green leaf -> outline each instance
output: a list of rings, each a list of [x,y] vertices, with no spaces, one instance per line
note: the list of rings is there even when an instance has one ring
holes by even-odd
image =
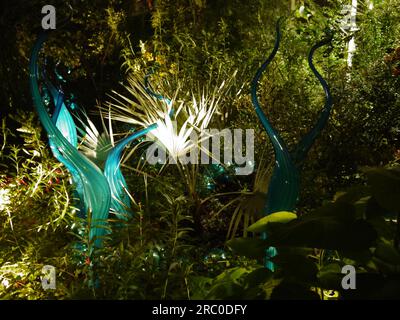
[[[378,244],[378,245],[375,252],[375,256],[384,261],[394,265],[400,265],[400,253],[391,245],[382,242]]]
[[[371,251],[366,248],[361,250],[359,249],[354,250],[350,249],[346,250],[347,249],[341,250],[339,252],[340,256],[344,259],[346,259],[347,260],[343,262],[346,264],[358,265],[359,264],[368,265],[373,257]]]
[[[249,288],[254,287],[266,282],[271,279],[272,279],[273,273],[265,267],[261,267],[253,271],[246,276],[246,281],[247,285]]]
[[[234,267],[236,268],[231,268],[226,270],[220,274],[214,279],[217,281],[231,281],[237,283],[242,276],[250,272],[249,271],[249,270],[245,268],[239,267]]]
[[[358,185],[351,187],[343,192],[337,192],[334,198],[335,198],[335,202],[343,202],[351,204],[355,203],[357,201],[362,198],[369,196],[371,193],[370,187],[362,185]]]
[[[224,283],[218,283],[210,289],[209,293],[207,294],[206,299],[212,300],[219,299],[226,299],[235,300],[243,298],[243,291],[244,289],[239,285],[232,282],[226,282]]]
[[[336,201],[338,202],[329,203],[317,209],[316,209],[306,216],[306,219],[311,218],[309,219],[320,217],[331,217],[338,221],[347,222],[354,221],[356,217],[356,211],[354,205],[343,201]]]
[[[317,280],[317,276],[318,270],[316,263],[310,260],[307,256],[296,254],[283,254],[278,251],[278,255],[271,260],[276,263],[280,269],[285,279],[295,281],[299,283],[313,283]]]
[[[268,245],[277,247],[282,246],[306,247],[337,250],[342,249],[346,249],[350,250],[368,248],[372,246],[377,236],[375,229],[370,224],[363,220],[358,220],[351,222],[341,221],[334,217],[330,216],[318,216],[311,214],[307,214],[287,224],[283,224],[278,227],[274,226],[273,230],[270,230],[268,241]]]
[[[273,300],[320,300],[319,295],[315,292],[311,291],[309,287],[285,281],[282,281],[279,285],[275,287],[271,295],[270,299]]]
[[[262,258],[265,254],[265,250],[267,246],[267,242],[264,240],[252,238],[238,238],[227,241],[227,245],[238,254],[251,258],[255,259]]]
[[[371,185],[373,194],[380,206],[386,209],[397,212],[400,211],[400,168],[375,168],[371,169],[365,170],[370,185]]]
[[[270,223],[286,223],[291,221],[297,218],[297,215],[291,212],[284,211],[280,211],[280,212],[273,213],[269,215],[262,218],[250,226],[248,227],[247,231],[252,232],[258,233],[259,232],[263,232],[267,230],[267,225]]]
[[[243,291],[243,297],[241,297],[241,299],[248,300],[263,300],[267,299],[265,290],[260,286],[256,286],[254,287],[249,287]]]
[[[191,276],[189,282],[192,294],[191,298],[195,300],[199,300],[204,299],[207,294],[209,291],[212,284],[213,279],[208,277],[200,276]]]
[[[388,210],[381,207],[374,197],[371,197],[368,201],[365,210],[365,215],[367,219],[371,219],[371,218],[387,216],[389,215],[389,211]]]
[[[342,288],[341,284],[344,274],[341,273],[341,268],[339,264],[337,263],[331,263],[325,265],[320,269],[317,277],[318,277],[320,284],[320,286],[326,289],[340,290]]]
[[[381,237],[390,240],[394,239],[396,232],[396,227],[395,223],[386,221],[384,217],[382,216],[376,216],[378,217],[374,217],[367,220],[370,225],[373,226],[377,233],[379,237]]]

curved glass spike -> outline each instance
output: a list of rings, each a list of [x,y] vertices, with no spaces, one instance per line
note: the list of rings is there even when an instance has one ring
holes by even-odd
[[[127,193],[127,185],[120,168],[121,154],[125,147],[131,142],[141,137],[157,127],[157,124],[153,124],[148,127],[137,132],[123,139],[110,151],[105,164],[104,174],[108,181],[110,188],[112,197],[111,200],[111,210],[112,208],[119,219],[127,220],[130,215],[129,209],[130,207],[130,199]]]
[[[265,115],[260,106],[257,95],[258,84],[262,74],[274,58],[279,48],[281,37],[280,24],[282,19],[279,19],[276,25],[276,38],[273,50],[266,60],[258,70],[252,82],[251,89],[252,102],[259,118],[270,139],[274,149],[275,157],[275,166],[272,175],[267,195],[267,198],[264,209],[264,214],[267,215],[274,212],[281,211],[293,211],[297,201],[299,190],[299,173],[292,160],[286,145],[280,136],[273,127]]]
[[[331,110],[333,102],[329,87],[327,83],[320,74],[315,67],[313,63],[313,58],[315,51],[321,47],[330,43],[332,39],[332,34],[328,34],[328,37],[314,45],[311,49],[308,56],[308,63],[310,68],[319,81],[324,90],[325,96],[325,104],[321,112],[316,124],[300,141],[294,150],[292,156],[297,166],[301,166],[308,152],[311,148],[317,137],[321,132],[325,126],[328,120]]]
[[[280,25],[281,19],[279,19],[276,25],[276,38],[273,50],[266,60],[258,70],[252,82],[251,89],[252,102],[255,108],[256,113],[269,137],[274,149],[275,159],[275,166],[271,178],[267,194],[267,198],[265,204],[263,212],[266,215],[280,211],[293,211],[297,201],[299,190],[299,176],[297,168],[293,164],[290,154],[284,142],[268,120],[261,108],[258,100],[257,93],[258,83],[262,74],[274,58],[279,48],[281,38]],[[274,247],[266,248],[265,267],[272,271],[276,270],[275,269],[274,263],[269,260],[278,253]],[[264,232],[261,236],[265,239],[268,235]]]
[[[55,122],[57,127],[74,147],[77,147],[78,143],[77,132],[76,128],[75,123],[69,111],[64,102],[64,96],[61,90],[59,90],[51,83],[44,69],[42,73],[45,85],[52,96],[55,107],[55,110],[52,116],[52,120]]]
[[[73,147],[77,148],[78,143],[77,140],[77,130],[73,118],[65,104],[63,98],[64,96],[61,90],[57,90],[55,86],[50,81],[44,68],[42,74],[45,85],[53,99],[55,106],[55,110],[51,118],[63,135]],[[76,207],[79,209],[79,214],[82,218],[86,217],[84,205],[83,185],[79,174],[70,162],[62,156],[52,139],[49,139],[49,144],[55,158],[66,166],[67,170],[71,173],[75,186],[75,194],[78,198],[80,200]]]
[[[40,120],[48,135],[57,149],[76,171],[82,181],[83,187],[84,203],[86,212],[91,212],[91,216],[89,236],[90,240],[95,247],[101,247],[102,241],[102,237],[105,233],[105,228],[107,221],[111,199],[110,194],[110,190],[107,180],[101,171],[90,161],[78,152],[78,151],[63,135],[53,122],[50,117],[42,101],[40,94],[38,82],[38,56],[43,44],[46,40],[48,36],[48,32],[42,32],[38,38],[31,53],[29,69],[30,75],[30,87],[34,105]],[[89,253],[90,255],[93,250],[93,245]]]
[[[312,62],[313,56],[317,49],[331,41],[332,37],[326,39],[318,43],[311,48],[308,58],[309,65],[313,73],[317,77],[324,89],[326,98],[326,103],[315,126],[304,137],[298,144],[293,153],[289,152],[284,142],[266,117],[259,104],[257,96],[257,87],[262,74],[274,58],[278,50],[281,38],[280,25],[280,18],[276,25],[276,38],[273,50],[266,60],[258,70],[252,82],[251,90],[252,100],[256,112],[273,145],[275,156],[275,165],[268,189],[267,197],[264,208],[264,216],[279,211],[292,211],[295,209],[299,194],[300,176],[299,172],[303,161],[316,138],[326,124],[329,116],[332,104],[332,100],[329,88],[326,82],[318,72]],[[274,265],[269,259],[277,254],[276,248],[271,247],[266,250],[266,257],[265,266],[274,272]],[[263,238],[267,237],[265,232]]]
[[[56,126],[73,147],[77,148],[78,142],[76,126],[71,114],[65,105],[62,95],[60,93],[59,97],[61,104],[60,110],[57,118],[52,117],[52,120],[55,122]]]
[[[61,110],[58,117],[56,118],[53,116],[51,119],[55,124],[57,128],[68,141],[72,145],[76,148],[76,145],[72,144],[73,137],[71,138],[73,130],[69,130],[70,128],[74,127],[74,123],[68,111],[60,107],[59,106],[63,103],[62,99],[58,99],[56,108]],[[49,143],[54,156],[61,162],[64,163],[68,170],[74,172],[74,168],[69,162],[69,161],[64,158],[52,140],[50,138]],[[75,134],[76,136],[76,129]],[[72,125],[71,122],[69,122],[72,121]]]
[[[55,96],[54,101],[55,109],[52,116],[52,119],[55,123],[59,117],[61,110],[63,106],[64,96],[64,94],[60,88]],[[52,95],[51,90],[49,90],[51,95]]]

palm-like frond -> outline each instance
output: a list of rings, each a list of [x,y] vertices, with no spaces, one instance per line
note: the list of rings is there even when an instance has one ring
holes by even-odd
[[[94,123],[88,117],[85,111],[81,109],[81,115],[76,116],[82,127],[78,127],[79,137],[81,142],[80,149],[89,158],[100,168],[104,171],[104,174],[108,181],[111,193],[111,203],[110,210],[118,217],[125,220],[131,215],[130,208],[130,197],[127,184],[120,168],[122,153],[126,146],[147,133],[155,127],[155,125],[150,126],[145,129],[131,133],[119,141],[114,142],[113,131],[110,118],[109,125],[109,129],[106,128],[102,114],[100,113],[104,131],[100,134]]]
[[[244,237],[247,237],[247,228],[260,217],[264,208],[268,182],[271,176],[273,164],[273,161],[268,162],[265,157],[265,152],[263,152],[260,157],[252,188],[252,190],[243,190],[239,192],[232,192],[217,194],[205,199],[202,203],[206,202],[214,197],[226,196],[234,194],[238,194],[238,195],[226,203],[223,207],[218,210],[217,215],[229,208],[234,207],[228,228],[227,239],[235,238],[240,226],[242,228]]]
[[[130,97],[114,91],[106,107],[103,108],[103,113],[106,118],[110,117],[114,120],[141,126],[144,128],[156,123],[157,127],[148,134],[148,138],[154,141],[167,151],[172,158],[179,163],[179,157],[186,154],[195,147],[197,147],[202,140],[209,137],[204,131],[209,125],[214,114],[217,109],[221,97],[226,90],[227,85],[224,81],[220,86],[210,90],[203,89],[200,93],[196,93],[192,92],[179,99],[178,98],[182,93],[179,85],[169,103],[158,99],[147,93],[141,81],[137,75],[131,75],[128,79],[128,85],[125,87]],[[198,140],[191,138],[196,132]]]
[[[94,123],[90,120],[85,111],[82,108],[80,111],[81,115],[77,116],[76,117],[80,125],[77,125],[77,129],[79,134],[78,137],[80,142],[79,149],[84,154],[100,168],[103,168],[109,153],[114,145],[113,130],[110,122],[108,130],[107,130],[102,117],[103,128],[103,132],[100,134]]]

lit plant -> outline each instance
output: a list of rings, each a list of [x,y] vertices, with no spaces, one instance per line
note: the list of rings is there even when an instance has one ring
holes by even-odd
[[[195,195],[198,170],[197,160],[200,155],[198,151],[202,149],[201,142],[212,137],[204,129],[208,128],[213,116],[218,109],[218,105],[222,96],[229,88],[230,80],[235,77],[235,72],[231,78],[211,90],[204,89],[182,95],[179,83],[171,99],[165,99],[161,96],[149,95],[149,90],[143,85],[142,78],[136,73],[128,76],[128,83],[125,87],[130,96],[128,96],[114,91],[106,107],[103,107],[103,115],[114,120],[145,128],[154,123],[158,126],[147,134],[148,139],[155,142],[151,148],[158,147],[169,155],[170,163],[176,164],[179,171],[186,184],[191,195]],[[191,161],[190,165],[182,158],[188,155],[196,161]],[[202,151],[209,152],[207,149]]]

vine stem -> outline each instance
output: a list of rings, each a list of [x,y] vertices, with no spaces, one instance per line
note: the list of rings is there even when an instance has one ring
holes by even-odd
[[[399,251],[400,249],[400,210],[397,214],[397,234],[395,238],[395,246]]]
[[[325,251],[323,248],[320,253],[319,261],[319,265],[320,269],[322,268],[323,264],[323,260],[325,252]],[[321,300],[324,300],[324,291],[322,287],[318,288],[320,289]]]

